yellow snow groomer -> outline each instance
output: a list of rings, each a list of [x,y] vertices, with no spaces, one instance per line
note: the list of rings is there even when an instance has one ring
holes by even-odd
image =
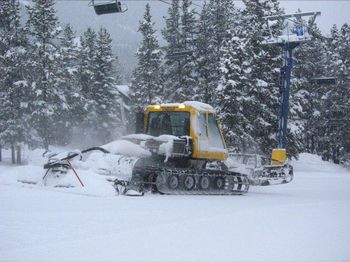
[[[257,172],[258,177],[250,177],[246,174],[229,170],[224,162],[228,157],[228,152],[222,132],[214,110],[210,105],[198,102],[191,101],[182,103],[164,104],[148,106],[142,113],[137,114],[136,127],[136,134],[122,138],[140,145],[151,152],[152,156],[138,159],[133,165],[131,181],[124,181],[116,180],[116,187],[120,185],[125,187],[125,191],[132,190],[140,192],[151,190],[166,194],[241,194],[247,192],[250,184],[257,185],[267,185],[273,176],[273,181],[286,182],[291,181],[282,173],[266,172]]]

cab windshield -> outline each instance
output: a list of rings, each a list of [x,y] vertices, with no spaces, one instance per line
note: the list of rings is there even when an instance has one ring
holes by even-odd
[[[158,136],[166,134],[166,135],[181,136],[189,136],[190,128],[190,112],[150,112],[149,114],[147,128],[147,134],[154,136]]]

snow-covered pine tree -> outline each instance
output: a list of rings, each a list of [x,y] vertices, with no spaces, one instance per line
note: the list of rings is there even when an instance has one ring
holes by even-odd
[[[224,41],[228,40],[229,35],[229,29],[234,27],[239,24],[240,19],[239,12],[235,7],[233,1],[229,0],[210,0],[209,3],[205,4],[202,10],[198,26],[198,35],[195,52],[198,74],[197,79],[198,91],[195,98],[202,101],[213,105],[215,101],[215,91],[220,78],[219,70],[220,56],[220,51]]]
[[[194,52],[195,50],[195,43],[197,36],[197,29],[196,31],[197,23],[192,4],[192,0],[182,0],[182,4],[181,27],[181,35],[180,42],[181,50],[189,53],[183,57],[182,62],[182,73],[181,82],[179,86],[180,88],[176,90],[178,98],[181,100],[194,100],[195,95],[198,93],[198,88],[196,79],[197,77],[197,68],[195,56]]]
[[[93,119],[97,118],[96,117],[95,112],[95,103],[93,99],[94,91],[94,82],[96,71],[95,67],[96,51],[97,53],[96,42],[97,34],[93,29],[89,27],[80,37],[79,45],[78,50],[78,57],[77,61],[78,65],[77,72],[78,90],[83,103],[82,104],[80,115],[81,119],[78,119],[79,125],[74,131],[74,141],[83,145],[84,146],[89,146],[93,144],[86,144],[86,140],[94,141],[94,137],[91,137],[90,131],[94,129],[93,125],[94,123]],[[75,115],[79,118],[78,114]]]
[[[264,39],[268,34],[265,26],[266,22],[264,18],[265,16],[282,14],[283,11],[279,8],[278,1],[274,0],[254,0],[252,1],[244,1],[245,7],[242,13],[243,19],[242,23],[244,24],[248,35],[247,39],[249,47],[248,53],[251,57],[251,70],[250,75],[252,82],[248,93],[251,98],[246,114],[249,119],[251,124],[254,128],[251,134],[255,141],[260,147],[257,151],[266,155],[270,154],[272,149],[277,146],[276,137],[278,120],[277,117],[279,105],[278,101],[280,97],[278,83],[279,69],[282,65],[282,61],[280,55],[281,50],[277,47],[266,46],[262,43]],[[281,28],[276,25],[275,31],[278,32]],[[290,138],[288,147],[291,148],[292,142]],[[292,152],[292,149],[287,152]]]
[[[32,91],[30,98],[32,102],[30,104],[32,114],[31,117],[31,124],[36,130],[45,148],[47,148],[54,140],[54,134],[56,115],[61,116],[65,114],[67,108],[63,90],[59,89],[57,72],[58,60],[58,49],[55,43],[61,30],[57,18],[53,0],[33,0],[33,6],[27,6],[27,11],[29,15],[27,24],[31,40],[30,57],[30,87]]]
[[[119,62],[119,58],[116,54],[114,57],[113,66],[115,74],[114,76],[115,80],[115,82],[117,85],[121,85],[126,82],[126,76],[125,76],[121,67],[120,60]]]
[[[339,53],[335,52],[339,44],[340,40],[340,32],[336,24],[335,24],[331,27],[330,32],[330,38],[327,44],[327,62],[328,62],[326,66],[327,73],[332,76],[336,76],[338,73],[337,67],[340,60]]]
[[[27,52],[28,42],[26,32],[20,23],[19,4],[18,0],[3,0],[0,5],[0,76],[1,74],[0,83],[0,145],[4,145],[11,146],[12,150],[12,162],[15,163],[15,158],[14,147],[17,146],[17,162],[21,163],[20,143],[31,143],[31,131],[28,124],[28,118],[30,114],[28,110],[29,98],[29,89],[27,79],[28,75],[27,68]]]
[[[252,82],[250,77],[252,57],[246,52],[249,48],[245,37],[246,31],[241,25],[231,30],[231,35],[230,39],[225,41],[221,49],[221,56],[220,66],[221,76],[220,83],[216,90],[217,96],[217,105],[218,116],[222,123],[224,132],[228,146],[232,149],[242,152],[247,152],[250,150],[255,153],[256,145],[254,139],[251,135],[255,127],[251,124],[247,114],[248,108],[251,98],[248,93]]]
[[[171,6],[168,10],[168,16],[166,19],[166,27],[162,30],[162,34],[167,43],[168,44],[164,47],[165,55],[165,63],[163,67],[164,77],[165,95],[166,101],[177,100],[174,93],[179,86],[182,79],[182,69],[180,60],[176,60],[171,57],[174,53],[181,51],[180,42],[181,35],[180,30],[180,0],[172,0]]]
[[[342,61],[342,65],[339,69],[339,73],[338,77],[339,81],[337,96],[338,95],[338,107],[340,113],[339,120],[341,124],[337,126],[339,131],[337,135],[340,139],[339,156],[339,160],[343,159],[347,154],[349,162],[350,146],[350,47],[350,24],[346,23],[342,25],[340,32],[340,41],[339,46],[336,50],[340,57]]]
[[[162,82],[161,61],[162,52],[161,52],[154,27],[154,23],[152,20],[150,5],[147,3],[143,19],[140,23],[138,31],[142,34],[142,42],[137,52],[138,64],[133,73],[132,84],[132,93],[133,105],[136,109],[140,109],[147,105],[162,102],[164,98]]]
[[[88,28],[83,34],[80,38],[80,46],[78,56],[78,79],[80,91],[81,94],[85,100],[84,109],[87,113],[92,111],[92,98],[94,93],[93,86],[96,71],[94,62],[96,58],[96,40],[97,36],[95,31],[91,28]]]
[[[193,99],[195,92],[195,75],[196,65],[194,57],[195,30],[194,30],[196,20],[192,8],[192,4],[190,0],[183,0],[180,7],[180,0],[173,0],[171,6],[168,11],[169,16],[166,20],[166,26],[162,33],[167,43],[165,50],[164,78],[165,80],[164,86],[166,86],[165,95],[168,101],[181,101]]]
[[[118,126],[122,131],[122,125],[120,117],[119,106],[117,103],[117,95],[115,75],[115,69],[113,66],[114,57],[112,53],[112,45],[111,47],[112,40],[109,34],[105,28],[101,28],[98,33],[96,41],[96,55],[94,61],[94,71],[93,93],[91,97],[93,104],[93,112],[88,112],[92,114],[93,118],[89,122],[97,138],[101,140],[101,142],[107,142],[118,134]]]
[[[315,153],[320,132],[324,128],[320,116],[320,115],[323,110],[322,98],[327,91],[327,87],[318,84],[314,79],[319,77],[328,76],[325,69],[327,64],[327,40],[322,36],[321,32],[314,21],[310,20],[308,24],[309,30],[312,35],[313,39],[296,48],[294,52],[294,60],[293,77],[291,83],[291,114],[295,119],[290,120],[292,124],[299,123],[299,127],[302,128],[304,140],[301,148],[309,152]]]
[[[64,91],[64,96],[66,100],[65,104],[67,113],[61,116],[56,114],[56,122],[55,139],[58,144],[66,144],[70,142],[73,128],[78,126],[82,120],[81,119],[85,112],[83,106],[84,99],[80,94],[78,74],[78,47],[73,29],[71,25],[67,24],[64,28],[62,33],[59,37],[59,59],[58,70],[57,72],[59,89]]]
[[[324,121],[324,128],[322,133],[320,146],[323,146],[322,151],[324,158],[328,160],[330,158],[337,163],[346,155],[350,152],[350,99],[350,53],[349,49],[350,41],[350,27],[346,22],[339,31],[334,25],[331,31],[332,40],[330,43],[329,48],[331,55],[331,59],[329,69],[331,75],[336,77],[337,83],[323,96],[324,100],[324,108],[323,113],[321,116]]]
[[[218,68],[215,68],[213,73],[212,62],[209,58],[210,47],[209,40],[211,36],[208,31],[208,25],[210,21],[209,10],[207,3],[205,3],[201,12],[198,24],[198,38],[196,42],[196,46],[194,55],[196,59],[197,73],[198,71],[197,80],[198,92],[194,96],[194,100],[201,101],[206,102],[204,103],[212,104],[212,98],[211,94],[215,93],[215,88],[217,87],[212,87],[211,85],[214,73],[218,71]]]
[[[216,103],[219,105],[219,114],[221,118],[232,119],[229,124],[225,119],[222,123],[227,130],[232,135],[233,139],[229,139],[229,145],[244,151],[258,152],[266,154],[270,154],[272,148],[277,147],[276,143],[278,99],[278,82],[279,68],[281,64],[279,57],[280,50],[277,48],[274,49],[263,45],[263,41],[266,34],[264,26],[265,22],[263,17],[269,15],[275,15],[281,13],[277,1],[252,1],[244,1],[245,8],[240,12],[242,15],[238,22],[231,30],[233,39],[227,41],[221,49],[223,55],[221,62],[221,73],[225,73],[221,79],[221,83],[218,89],[218,99]],[[224,106],[222,99],[225,98],[227,103],[232,104],[232,109],[228,106]],[[226,87],[231,94],[221,94]],[[235,119],[239,116],[240,120]]]

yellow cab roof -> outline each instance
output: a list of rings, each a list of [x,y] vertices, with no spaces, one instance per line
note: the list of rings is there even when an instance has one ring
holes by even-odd
[[[160,110],[160,111],[164,110],[185,111],[190,111],[194,110],[196,111],[205,112],[216,113],[214,108],[208,104],[200,102],[194,101],[186,101],[182,103],[170,103],[160,104],[150,105],[146,107],[146,111],[156,111]]]

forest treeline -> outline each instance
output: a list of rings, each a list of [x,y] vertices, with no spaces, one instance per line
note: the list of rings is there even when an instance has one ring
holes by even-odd
[[[211,104],[216,108],[229,147],[233,150],[252,153],[269,154],[277,145],[278,112],[280,100],[279,79],[283,60],[280,48],[262,43],[269,34],[264,16],[284,14],[277,0],[243,0],[244,7],[239,8],[230,0],[207,0],[200,10],[189,0],[172,0],[161,34],[166,44],[161,47],[152,17],[150,5],[146,5],[144,17],[140,19],[139,30],[142,40],[136,54],[138,63],[132,74],[130,86],[130,120],[133,113],[148,104],[166,102],[181,102],[187,100],[195,100]],[[0,2],[0,68],[1,72],[0,87],[0,145],[9,147],[26,144],[32,147],[67,144],[77,137],[107,142],[121,134],[126,125],[132,126],[131,122],[123,123],[120,108],[121,99],[116,87],[124,78],[118,69],[118,59],[112,52],[110,34],[103,28],[96,32],[90,28],[78,37],[70,25],[60,26],[54,7],[54,0],[33,0],[32,5],[26,7],[27,21],[21,21],[18,0],[6,0]],[[345,24],[339,28],[334,25],[330,30],[329,37],[323,36],[315,21],[304,21],[314,39],[295,49],[290,102],[288,149],[290,156],[295,156],[304,151],[321,154],[325,158],[339,162],[350,153],[350,26]],[[271,28],[275,34],[283,33],[283,25],[278,23]],[[315,79],[331,77],[336,81],[326,85]]]

